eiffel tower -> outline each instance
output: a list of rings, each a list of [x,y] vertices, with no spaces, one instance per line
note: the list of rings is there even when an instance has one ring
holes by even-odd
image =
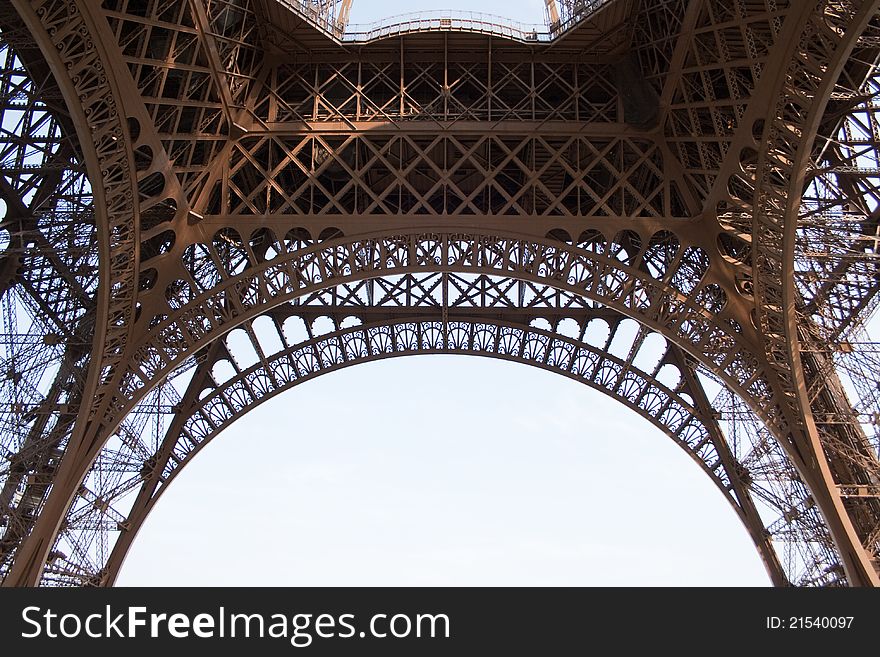
[[[546,24],[526,27],[475,13],[423,12],[362,29],[347,24],[351,0],[10,0],[0,5],[0,310],[0,572],[4,586],[111,586],[139,529],[162,493],[205,444],[261,402],[314,377],[362,362],[426,352],[490,356],[544,368],[598,389],[649,420],[691,456],[733,506],[777,586],[876,586],[880,559],[880,353],[866,326],[877,304],[880,213],[880,2],[855,0],[545,0]]]

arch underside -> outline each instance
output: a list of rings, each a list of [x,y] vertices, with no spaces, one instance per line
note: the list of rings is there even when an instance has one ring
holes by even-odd
[[[446,310],[445,319],[428,305],[404,307],[324,306],[318,302],[331,291],[324,291],[303,304],[287,304],[244,324],[225,337],[212,342],[175,381],[155,390],[118,430],[97,460],[79,499],[66,519],[67,530],[44,574],[48,582],[86,584],[112,583],[137,532],[163,490],[198,451],[226,427],[264,401],[300,383],[344,367],[380,359],[419,354],[463,354],[500,358],[535,366],[567,376],[607,394],[645,417],[687,451],[719,488],[750,532],[775,583],[833,581],[814,564],[834,556],[829,537],[822,537],[821,522],[794,470],[788,491],[778,490],[778,482],[760,473],[775,471],[785,456],[766,433],[738,442],[735,455],[719,425],[719,414],[706,396],[692,360],[679,348],[615,311],[589,307],[558,309],[526,307],[500,321],[497,310],[466,306]],[[93,528],[99,516],[109,534],[119,534],[115,548],[110,540],[102,552],[92,545],[87,570],[69,558],[70,547],[95,538]],[[815,542],[801,544],[791,540],[793,522],[812,527]],[[137,422],[141,413],[154,420],[159,407],[165,411],[164,421],[148,428]],[[127,461],[136,467],[127,472],[112,469]],[[157,438],[145,452],[144,434]]]
[[[457,354],[495,357],[539,367],[572,378],[609,395],[652,422],[691,455],[715,483],[746,525],[757,519],[751,494],[741,484],[741,465],[733,457],[699,383],[689,372],[693,365],[679,349],[617,314],[599,309],[575,314],[563,320],[570,336],[552,329],[540,312],[525,312],[523,317],[534,316],[530,324],[545,324],[546,329],[468,312],[450,313],[445,321],[432,314],[391,313],[388,317],[361,319],[358,308],[350,308],[341,323],[350,325],[342,329],[318,306],[305,313],[303,307],[290,305],[269,317],[246,323],[227,338],[212,342],[193,369],[188,387],[176,404],[162,440],[140,468],[106,488],[82,496],[92,503],[73,509],[67,523],[72,527],[81,526],[99,498],[108,507],[102,512],[122,530],[116,549],[108,555],[106,564],[92,563],[92,572],[77,574],[60,548],[46,570],[46,578],[84,583],[114,579],[131,541],[161,493],[193,456],[220,432],[260,403],[298,384],[344,367],[381,359],[420,354]],[[116,464],[131,429],[124,427],[105,449]],[[775,580],[784,580],[785,573],[762,539],[758,544]],[[290,322],[302,323],[303,333],[314,334],[314,327],[323,322],[326,332],[292,344]],[[254,345],[251,366],[241,365],[243,340]],[[99,465],[88,480],[98,482]],[[584,341],[586,336],[601,343],[596,347]],[[613,342],[620,357],[608,352]],[[134,502],[125,499],[128,493],[137,494]],[[650,364],[646,373],[636,363]],[[727,472],[733,465],[735,482]],[[118,510],[132,505],[127,515]],[[659,372],[667,383],[656,380]]]
[[[615,39],[595,47],[590,20],[571,31],[546,57],[495,37],[447,34],[442,46],[453,56],[441,65],[419,50],[417,34],[346,55],[304,23],[285,35],[265,25],[267,1],[234,0],[226,10],[202,3],[14,1],[27,27],[10,7],[0,8],[6,51],[3,117],[25,117],[4,145],[0,184],[9,239],[0,267],[4,306],[2,524],[0,575],[6,578],[22,545],[32,561],[23,580],[51,584],[108,584],[157,496],[198,450],[259,402],[305,380],[358,362],[419,353],[457,353],[504,358],[549,369],[601,390],[645,416],[693,456],[733,505],[762,554],[774,583],[829,585],[871,581],[864,571],[853,579],[853,560],[875,558],[879,549],[877,440],[865,420],[880,407],[868,350],[857,345],[861,322],[876,302],[877,156],[876,117],[877,3],[664,1],[606,3],[602,20],[616,20]],[[817,131],[822,136],[808,158],[814,174],[801,189],[779,190],[797,174],[778,175]],[[856,539],[844,555],[838,513]],[[800,110],[786,115],[775,102],[797,95]],[[812,456],[832,472],[823,480],[807,464]],[[763,75],[775,61],[790,67],[788,76]],[[798,298],[781,297],[789,273]],[[869,26],[847,31],[848,19],[858,16]],[[815,99],[818,128],[805,129]],[[801,345],[804,365],[786,358]],[[41,50],[60,80],[39,63]],[[722,391],[708,399],[703,385]]]

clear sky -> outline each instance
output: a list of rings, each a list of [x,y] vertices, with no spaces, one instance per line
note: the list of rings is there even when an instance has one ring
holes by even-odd
[[[459,11],[472,11],[502,16],[518,22],[540,24],[544,22],[544,0],[487,0],[480,2],[472,0],[412,0],[408,2],[400,0],[353,0],[350,16],[350,23],[370,23],[380,19],[406,13],[424,10],[436,10],[447,9]]]
[[[678,446],[635,413],[581,384],[532,367],[474,357],[421,356],[370,363],[320,377],[267,402],[230,428],[193,460],[160,501],[134,545],[118,582],[122,585],[769,585],[769,581],[742,525],[713,484]],[[533,24],[543,21],[543,0],[382,2],[355,0],[350,20],[357,24],[420,9],[478,10]]]

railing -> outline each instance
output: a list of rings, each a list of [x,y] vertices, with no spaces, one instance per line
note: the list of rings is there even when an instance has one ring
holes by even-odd
[[[547,29],[552,38],[556,38],[588,16],[594,13],[604,5],[613,0],[580,0],[575,3],[566,3],[569,5],[564,7],[559,20],[553,21],[549,12],[549,7],[545,4],[545,21],[547,25]]]
[[[349,25],[342,37],[343,41],[369,41],[406,33],[430,31],[458,31],[497,35],[521,41],[548,41],[553,38],[546,25],[535,25],[516,22],[499,16],[477,12],[440,10],[409,13],[363,25]]]
[[[345,29],[345,25],[341,25],[337,20],[333,12],[329,12],[325,9],[321,9],[313,2],[309,0],[276,0],[281,4],[287,7],[312,23],[317,27],[328,34],[338,39],[342,39]]]
[[[327,34],[341,41],[350,42],[366,42],[403,34],[430,31],[453,31],[495,35],[524,42],[546,42],[551,41],[611,0],[584,0],[578,13],[553,24],[545,15],[545,24],[529,24],[511,20],[500,16],[478,12],[447,10],[412,12],[384,19],[367,24],[356,24],[340,25],[334,16],[320,10],[310,0],[276,0],[305,18]]]

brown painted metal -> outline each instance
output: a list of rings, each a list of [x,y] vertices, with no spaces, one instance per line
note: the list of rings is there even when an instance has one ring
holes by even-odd
[[[481,19],[407,20],[368,32],[344,31],[350,4],[251,0],[105,1],[15,0],[1,14],[3,121],[24,116],[0,161],[0,188],[9,240],[0,263],[7,379],[0,387],[3,428],[1,573],[4,585],[111,585],[137,532],[167,484],[217,433],[263,401],[307,379],[367,360],[422,353],[457,353],[504,358],[556,371],[605,392],[647,418],[679,443],[717,484],[745,525],[776,585],[877,585],[880,520],[878,439],[866,418],[880,418],[880,400],[870,381],[875,357],[862,332],[877,297],[876,258],[880,172],[878,112],[880,27],[876,2],[669,0],[547,3],[548,28],[531,32]],[[723,389],[712,401],[703,387],[710,378]]]

